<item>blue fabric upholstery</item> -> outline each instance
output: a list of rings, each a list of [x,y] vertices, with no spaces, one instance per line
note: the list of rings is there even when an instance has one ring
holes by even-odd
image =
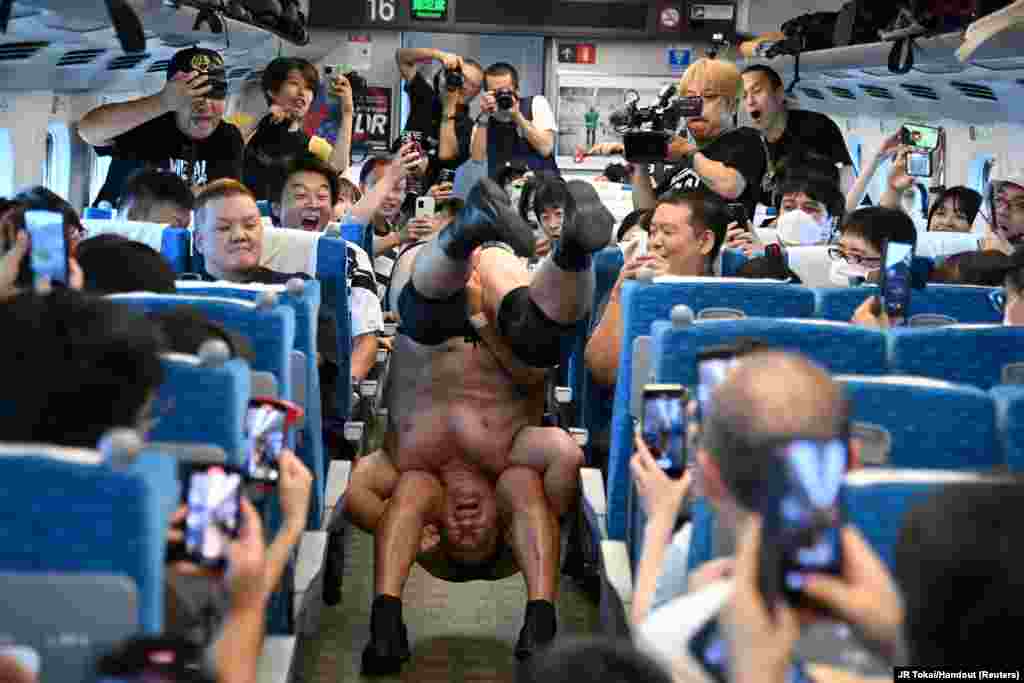
[[[676,328],[666,321],[657,321],[652,327],[652,365],[656,381],[695,386],[697,382],[696,369],[697,354],[702,348],[728,343],[740,338],[755,338],[781,350],[801,353],[834,373],[881,374],[886,370],[885,335],[880,331],[816,320],[761,318],[745,318],[734,320],[703,320],[684,327]]]
[[[207,443],[224,449],[229,464],[241,465],[245,450],[244,421],[250,395],[250,378],[248,365],[243,360],[231,360],[218,367],[200,365],[185,357],[176,357],[172,355],[163,357],[162,362],[166,379],[160,388],[157,402],[159,418],[149,436],[150,440],[189,443]]]
[[[256,202],[262,217],[271,217],[271,202],[268,200],[260,200]]]
[[[974,479],[972,475],[937,471],[925,472],[898,470],[866,470],[848,475],[843,491],[848,523],[855,525],[892,572],[896,545],[907,513],[915,505],[938,493],[943,487]]]
[[[898,329],[889,331],[889,365],[891,373],[924,376],[988,389],[1000,383],[1003,367],[1011,363],[1024,362],[1024,328],[1017,327],[956,325],[936,328]]]
[[[350,415],[352,402],[351,357],[352,348],[351,317],[347,277],[347,252],[345,240],[324,236],[317,241],[317,271],[316,276],[321,285],[321,303],[335,312],[336,326],[338,374],[336,395],[337,405],[341,415],[335,417],[346,418]]]
[[[721,251],[721,275],[724,277],[734,277],[741,267],[746,263],[748,259],[742,252],[731,249],[723,248]]]
[[[294,309],[296,322],[295,349],[304,353],[306,362],[305,380],[306,392],[304,425],[297,446],[296,452],[313,474],[315,483],[310,509],[309,529],[319,529],[323,505],[323,492],[326,486],[322,425],[319,370],[317,364],[317,314],[320,304],[320,282],[314,281],[305,281],[302,293],[296,296],[286,290],[278,294],[278,302]],[[256,301],[262,293],[253,289],[227,287],[222,285],[194,287],[189,283],[186,293],[193,296],[225,297]]]
[[[113,210],[111,209],[92,207],[86,207],[82,213],[82,218],[96,220],[96,219],[103,220],[109,220],[113,218]]]
[[[609,427],[611,421],[613,390],[596,382],[591,373],[586,367],[583,352],[573,361],[574,383],[574,394],[580,397],[578,408],[580,426],[588,430],[592,437]],[[601,320],[597,317],[599,309],[608,297],[620,273],[624,258],[623,252],[617,247],[612,247],[603,250],[594,255],[593,262],[595,277],[595,287],[589,337]],[[586,450],[589,464],[594,462],[590,444]]]
[[[891,436],[891,450],[887,467],[953,470],[971,470],[986,469],[1003,464],[1004,459],[997,432],[995,402],[988,393],[972,387],[912,378],[890,377],[876,378],[840,377],[852,403],[852,420],[882,426]]]
[[[789,317],[807,317],[813,312],[813,296],[809,289],[791,285],[758,283],[754,281],[717,282],[706,279],[691,279],[685,281],[651,284],[628,281],[622,287],[623,334],[618,373],[618,378],[630,378],[632,374],[632,345],[636,338],[650,333],[652,323],[660,319],[668,319],[674,305],[685,303],[696,312],[707,307],[728,307],[742,310],[748,315],[775,315]],[[632,453],[633,423],[629,410],[631,388],[628,381],[617,381],[615,388],[608,469],[608,534],[612,540],[625,540],[627,521],[627,500],[630,488],[628,462]]]
[[[162,255],[166,258],[174,270],[176,274],[192,272],[191,255],[191,234],[188,229],[167,227],[162,234],[161,251]]]
[[[139,622],[144,633],[155,634],[162,630],[164,605],[164,560],[168,517],[163,513],[161,499],[156,493],[157,476],[144,477],[129,471],[114,471],[104,466],[78,464],[55,460],[45,456],[45,449],[26,448],[23,457],[0,457],[0,570],[30,573],[102,573],[128,576],[137,584],[139,599]],[[177,481],[164,481],[158,485],[173,489]]]
[[[292,307],[280,304],[270,309],[260,310],[255,304],[234,299],[179,295],[119,294],[107,298],[133,306],[147,312],[155,312],[183,305],[194,306],[210,319],[248,338],[255,355],[253,369],[272,373],[277,380],[281,398],[290,400],[292,396],[291,388],[290,355],[295,346],[296,328],[296,316]]]
[[[626,537],[632,571],[635,577],[643,549],[644,535],[644,530],[646,526],[647,516],[643,506],[639,501],[639,496],[634,484],[631,483],[631,489],[628,501],[628,511]]]
[[[911,316],[924,313],[947,315],[964,324],[1001,322],[1002,316],[990,303],[988,297],[993,288],[969,286],[928,284],[925,289],[912,291],[910,312]],[[829,320],[849,322],[856,308],[872,295],[877,295],[879,291],[877,286],[856,287],[814,290],[816,299],[816,316]]]
[[[352,221],[343,223],[340,227],[340,234],[343,239],[347,241],[363,248],[372,259],[373,251],[373,229],[371,225]]]
[[[1002,385],[993,388],[989,392],[996,404],[997,424],[1006,463],[1012,471],[1024,471],[1024,385]]]

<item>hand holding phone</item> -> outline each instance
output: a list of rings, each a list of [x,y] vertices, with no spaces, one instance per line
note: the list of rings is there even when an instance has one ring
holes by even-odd
[[[901,130],[901,141],[903,145],[925,150],[931,151],[937,148],[939,144],[940,129],[930,126],[918,124],[906,123]]]
[[[907,153],[907,160],[906,165],[907,171],[907,175],[914,177],[930,178],[932,176],[931,155],[928,151],[911,151]]]
[[[246,421],[248,449],[244,470],[247,479],[264,484],[276,484],[279,478],[278,460],[285,443],[288,431],[292,428],[303,412],[301,407],[289,402],[260,397],[250,401]]]
[[[903,324],[906,320],[909,311],[910,303],[912,279],[911,274],[911,265],[914,255],[914,244],[889,240],[886,244],[882,256],[883,266],[880,273],[880,286],[881,300],[890,319],[894,324]]]
[[[435,217],[436,207],[435,197],[427,195],[416,198],[415,218],[420,219],[427,219]]]
[[[751,225],[747,213],[746,205],[739,203],[729,203],[727,208],[731,221],[736,223],[738,227],[742,228],[745,232],[751,232]]]
[[[17,279],[18,286],[29,287],[46,282],[51,283],[56,282],[68,285],[69,255],[65,236],[63,215],[56,212],[29,210],[24,212],[25,230],[28,234],[30,243],[27,257],[22,260]]]

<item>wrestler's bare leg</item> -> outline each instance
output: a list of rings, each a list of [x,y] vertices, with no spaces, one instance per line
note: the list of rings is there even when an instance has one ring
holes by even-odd
[[[385,453],[379,450],[356,459],[344,499],[343,508],[346,519],[362,530],[371,534],[375,533],[380,519],[386,510],[388,499],[392,496],[399,479],[399,473]]]
[[[543,491],[555,517],[560,518],[572,509],[578,497],[579,471],[584,461],[583,452],[568,433],[557,427],[525,427],[515,436],[508,461],[509,466],[525,466],[543,476]]]
[[[425,526],[439,518],[444,494],[439,478],[425,472],[411,471],[402,473],[375,531],[375,594],[400,598],[404,587],[420,549],[421,540]]]
[[[515,650],[516,656],[521,659],[531,656],[536,649],[550,643],[557,631],[557,620],[554,604],[558,588],[560,543],[558,522],[547,500],[540,477],[533,469],[517,466],[506,470],[499,479],[496,489],[499,508],[508,527],[509,543],[527,586],[528,598],[523,626]]]

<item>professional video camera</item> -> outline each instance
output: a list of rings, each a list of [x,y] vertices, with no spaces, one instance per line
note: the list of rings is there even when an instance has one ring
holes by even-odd
[[[676,97],[676,85],[666,85],[659,92],[657,103],[646,107],[638,107],[639,94],[632,90],[627,92],[626,106],[610,115],[610,123],[616,132],[623,135],[625,156],[628,161],[636,163],[653,163],[667,160],[669,142],[679,126],[681,119],[698,117],[702,114],[703,102],[702,97]]]

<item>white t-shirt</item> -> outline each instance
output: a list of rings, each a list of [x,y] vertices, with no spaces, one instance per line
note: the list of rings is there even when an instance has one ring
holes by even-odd
[[[558,131],[555,117],[549,102],[543,95],[534,95],[531,103],[532,111],[532,123],[539,131]]]
[[[351,335],[353,339],[364,334],[376,333],[383,330],[382,310],[377,288],[373,267],[367,254],[362,248],[346,241],[347,255],[347,271],[346,275],[349,289],[349,300],[351,316]]]

